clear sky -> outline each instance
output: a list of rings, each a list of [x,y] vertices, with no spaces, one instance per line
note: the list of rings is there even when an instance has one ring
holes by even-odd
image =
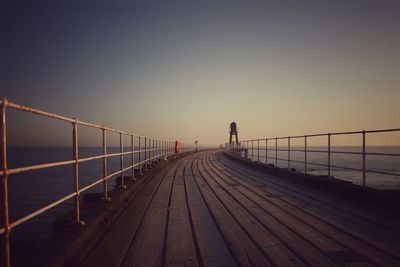
[[[7,16],[2,18],[7,37],[2,42],[1,78],[0,95],[14,102],[145,135],[189,142],[198,139],[200,143],[216,144],[228,141],[228,126],[233,119],[239,124],[239,138],[291,135],[320,132],[388,128],[399,128],[400,122],[400,1],[337,0],[333,1],[65,1],[64,5],[56,1],[18,1],[11,6],[2,5]],[[55,137],[61,128],[49,131],[45,123],[25,123],[33,116],[21,116],[10,114],[10,140],[15,144],[67,144],[70,139]],[[398,136],[383,140],[388,143],[399,140]],[[70,137],[69,124],[63,136]],[[86,144],[92,144],[89,137]]]

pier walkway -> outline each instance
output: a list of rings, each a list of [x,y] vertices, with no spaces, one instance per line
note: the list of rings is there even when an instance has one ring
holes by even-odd
[[[169,165],[143,184],[135,198],[123,213],[106,233],[81,266],[400,266],[400,230],[398,221],[384,217],[379,211],[368,209],[339,197],[300,185],[295,185],[284,179],[273,177],[232,160],[220,151],[215,150],[189,154]]]

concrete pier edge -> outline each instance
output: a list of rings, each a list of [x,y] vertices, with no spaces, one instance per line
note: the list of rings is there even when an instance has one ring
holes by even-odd
[[[373,208],[382,212],[391,217],[400,218],[400,207],[398,204],[400,201],[400,190],[380,190],[355,184],[351,182],[324,176],[320,176],[302,173],[295,170],[294,169],[290,170],[283,168],[277,167],[271,164],[266,165],[266,164],[260,162],[247,160],[239,158],[224,150],[224,154],[231,159],[236,161],[244,165],[281,179],[285,179],[293,183],[318,189],[318,190],[350,200],[370,208]]]

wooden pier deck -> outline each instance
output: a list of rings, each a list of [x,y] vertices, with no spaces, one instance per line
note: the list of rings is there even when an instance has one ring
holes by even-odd
[[[220,151],[205,151],[186,156],[170,165],[144,184],[135,198],[84,261],[82,266],[400,266],[400,229],[397,221],[382,217],[379,211],[370,210],[341,198],[288,182],[242,165],[230,159]]]

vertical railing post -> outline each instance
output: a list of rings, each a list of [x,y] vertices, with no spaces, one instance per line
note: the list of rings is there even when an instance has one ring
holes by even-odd
[[[132,173],[131,171],[132,175],[131,180],[136,180],[135,175],[135,166],[134,168],[135,162],[135,156],[134,139],[134,135],[131,135],[131,157],[132,169]]]
[[[163,146],[162,153],[163,157],[166,161],[167,158],[166,151],[166,141],[162,141],[162,148]]]
[[[74,163],[73,167],[74,173],[74,188],[75,194],[76,194],[74,199],[75,209],[75,222],[79,225],[84,225],[84,223],[80,218],[80,202],[79,181],[79,160],[78,139],[78,129],[77,118],[73,123],[73,155]]]
[[[291,166],[291,156],[290,158],[291,154],[291,139],[292,138],[288,137],[288,170],[290,170]]]
[[[1,104],[1,152],[2,166],[1,166],[3,173],[2,177],[1,186],[2,214],[2,218],[3,222],[2,222],[4,229],[2,244],[3,249],[2,253],[4,258],[4,263],[6,267],[10,267],[11,263],[10,256],[10,233],[11,229],[9,225],[9,213],[8,190],[8,181],[9,173],[8,175],[7,156],[6,121],[6,110],[8,105],[8,101],[3,97]]]
[[[332,177],[331,176],[331,133],[328,133],[328,178]]]
[[[251,161],[253,161],[254,155],[254,140],[251,140],[252,153],[251,154]]]
[[[152,156],[151,155],[152,160],[151,161],[152,165],[154,165],[155,157],[155,140],[153,139],[151,139],[151,148],[152,146],[151,150]]]
[[[150,138],[148,138],[148,163],[149,168],[151,168],[152,164],[152,139]]]
[[[139,136],[138,139],[138,156],[139,170],[138,174],[140,175],[144,174],[142,172],[142,164],[141,160],[142,156],[141,143],[141,136]]]
[[[305,135],[304,138],[304,162],[305,174],[307,174],[307,148],[308,150],[307,145],[307,135]]]
[[[246,162],[249,158],[249,140],[246,140],[246,152],[247,150],[246,157]]]
[[[364,129],[362,132],[362,154],[363,160],[362,158],[363,164],[363,181],[362,183],[365,188],[366,184],[366,132]]]
[[[121,180],[120,183],[120,187],[121,189],[125,189],[126,188],[124,176],[124,159],[123,150],[124,152],[123,145],[123,135],[120,131],[120,172],[121,172],[120,176]]]
[[[148,140],[148,148],[149,150],[148,159],[150,169],[152,165],[152,151],[153,153],[152,147],[153,149],[152,144],[152,140],[150,137]]]
[[[275,167],[278,167],[278,138],[275,138]]]
[[[266,137],[265,142],[265,151],[266,163],[264,164],[268,165],[268,140]]]
[[[105,201],[110,201],[110,199],[108,196],[108,188],[107,169],[107,136],[106,129],[104,128],[102,129],[103,135],[103,176],[103,197]]]
[[[260,152],[259,141],[261,140],[257,139],[257,160],[259,163],[260,159]]]
[[[147,137],[145,137],[144,140],[144,170],[147,170]]]

